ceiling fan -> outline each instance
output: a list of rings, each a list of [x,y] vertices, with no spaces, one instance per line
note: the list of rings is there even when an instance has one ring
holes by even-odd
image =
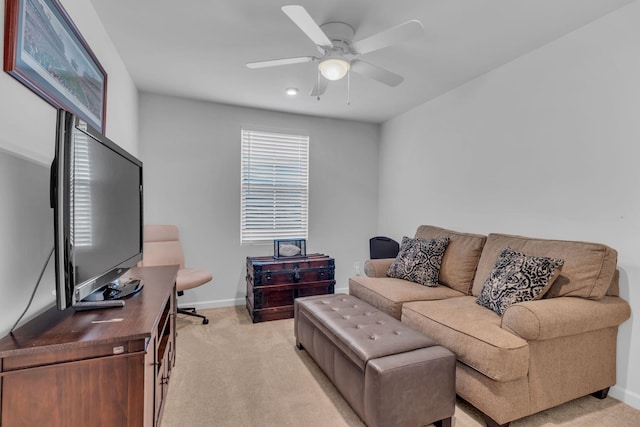
[[[342,22],[331,22],[320,26],[316,23],[303,6],[295,5],[282,6],[282,10],[316,45],[321,56],[306,56],[250,62],[245,65],[249,68],[260,68],[319,61],[318,68],[318,78],[310,95],[318,97],[324,93],[329,81],[340,80],[351,71],[393,87],[397,86],[404,80],[402,76],[380,67],[355,58],[360,55],[368,53],[411,39],[423,36],[423,26],[418,20],[411,20],[355,42],[353,40],[355,33],[352,27]]]

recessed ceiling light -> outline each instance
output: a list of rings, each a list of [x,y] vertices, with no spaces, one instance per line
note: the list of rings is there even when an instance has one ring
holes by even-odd
[[[288,96],[293,96],[297,95],[299,91],[298,88],[290,87],[286,89],[285,92]]]

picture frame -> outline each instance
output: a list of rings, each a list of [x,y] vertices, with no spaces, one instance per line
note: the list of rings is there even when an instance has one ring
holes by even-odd
[[[306,239],[278,239],[274,241],[274,258],[283,258],[306,257]]]
[[[4,70],[56,108],[62,108],[76,114],[100,132],[105,134],[107,91],[107,74],[86,42],[58,0],[6,0],[5,7]]]

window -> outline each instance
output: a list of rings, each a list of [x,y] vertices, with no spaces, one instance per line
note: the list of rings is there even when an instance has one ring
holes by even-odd
[[[305,136],[247,130],[242,130],[241,135],[242,142],[241,157],[241,243],[270,242],[275,239],[292,238],[306,239],[308,232],[308,159],[309,137]]]
[[[90,247],[93,245],[92,218],[93,215],[91,198],[92,192],[91,183],[91,154],[89,150],[88,136],[80,132],[74,133],[73,150],[73,166],[71,170],[72,177],[70,181],[70,207],[74,212],[71,216],[72,223],[70,229],[71,237],[73,244],[77,247]]]

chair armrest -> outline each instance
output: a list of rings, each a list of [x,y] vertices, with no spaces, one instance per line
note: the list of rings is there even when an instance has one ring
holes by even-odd
[[[370,259],[365,261],[364,266],[364,272],[366,276],[371,277],[386,277],[386,273],[393,262],[396,258],[386,258],[384,259]]]
[[[503,314],[501,324],[502,328],[506,329],[528,341],[544,340],[583,333],[620,325],[630,317],[630,305],[619,297],[607,296],[600,300],[592,300],[576,297],[559,297],[514,304],[507,308]]]

